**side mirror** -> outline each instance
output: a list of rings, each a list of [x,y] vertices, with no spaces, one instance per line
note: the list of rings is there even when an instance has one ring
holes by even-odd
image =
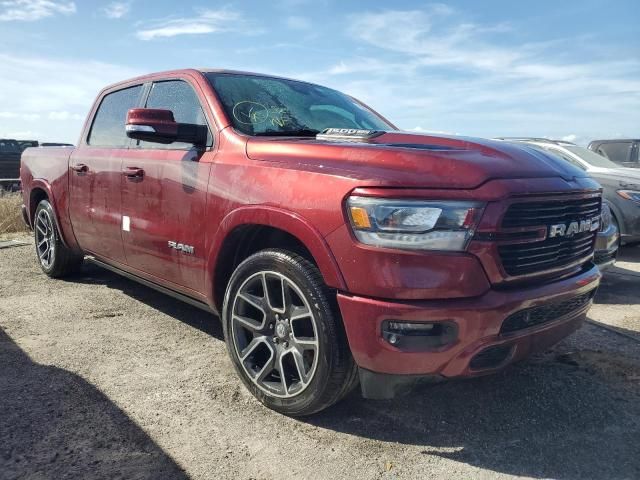
[[[207,138],[207,127],[203,125],[190,124],[184,123],[176,123],[172,110],[139,108],[128,110],[125,127],[127,136],[133,139],[164,144],[169,144],[175,142],[191,143],[198,147],[202,147],[206,146]]]

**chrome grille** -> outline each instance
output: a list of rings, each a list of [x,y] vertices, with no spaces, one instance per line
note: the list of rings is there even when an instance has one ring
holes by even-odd
[[[521,243],[505,244],[498,246],[498,251],[504,271],[511,276],[518,276],[553,270],[557,270],[575,265],[587,260],[593,253],[597,232],[585,232],[569,236],[558,236],[541,240]],[[591,219],[600,215],[601,201],[600,196],[581,199],[559,200],[552,200],[514,203],[508,209],[502,221],[502,228],[513,228],[542,227],[547,228],[551,225],[562,224]]]
[[[558,237],[538,242],[500,246],[498,249],[504,270],[511,276],[523,275],[570,265],[579,260],[590,256],[594,248],[596,232],[592,232],[569,238]]]
[[[567,200],[545,201],[515,203],[510,206],[502,221],[502,227],[506,228],[525,227],[564,223],[578,219],[592,218],[599,215],[601,207],[601,201],[600,197],[591,197],[593,198]]]

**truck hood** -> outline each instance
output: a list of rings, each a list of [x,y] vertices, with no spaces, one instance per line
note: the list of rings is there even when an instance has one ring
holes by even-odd
[[[297,168],[356,178],[388,186],[440,188],[475,188],[491,179],[561,177],[568,181],[578,177],[588,176],[585,172],[556,157],[527,146],[475,138],[425,135],[408,132],[393,131],[383,133],[373,138],[357,140],[308,138],[294,137],[251,137],[246,143],[246,153],[249,158],[280,163]]]

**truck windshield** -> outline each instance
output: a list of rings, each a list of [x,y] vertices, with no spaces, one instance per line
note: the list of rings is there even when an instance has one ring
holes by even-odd
[[[621,168],[621,165],[617,164],[606,158],[586,148],[578,146],[565,146],[565,148],[573,153],[591,165],[596,167],[607,168]]]
[[[225,73],[206,73],[207,78],[218,96],[228,117],[233,124],[234,128],[247,135],[266,136],[313,136],[327,128],[340,128],[378,130],[392,130],[396,129],[371,110],[346,95],[331,89],[303,82],[254,75]]]

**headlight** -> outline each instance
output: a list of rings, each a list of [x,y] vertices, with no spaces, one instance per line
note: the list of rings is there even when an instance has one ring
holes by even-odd
[[[640,191],[626,190],[618,190],[617,192],[619,196],[628,200],[630,200],[640,204]]]
[[[347,206],[352,228],[357,239],[364,244],[382,247],[418,250],[433,250],[464,251],[474,232],[484,205],[477,202],[455,201],[438,201],[396,200],[353,196],[348,199]]]

